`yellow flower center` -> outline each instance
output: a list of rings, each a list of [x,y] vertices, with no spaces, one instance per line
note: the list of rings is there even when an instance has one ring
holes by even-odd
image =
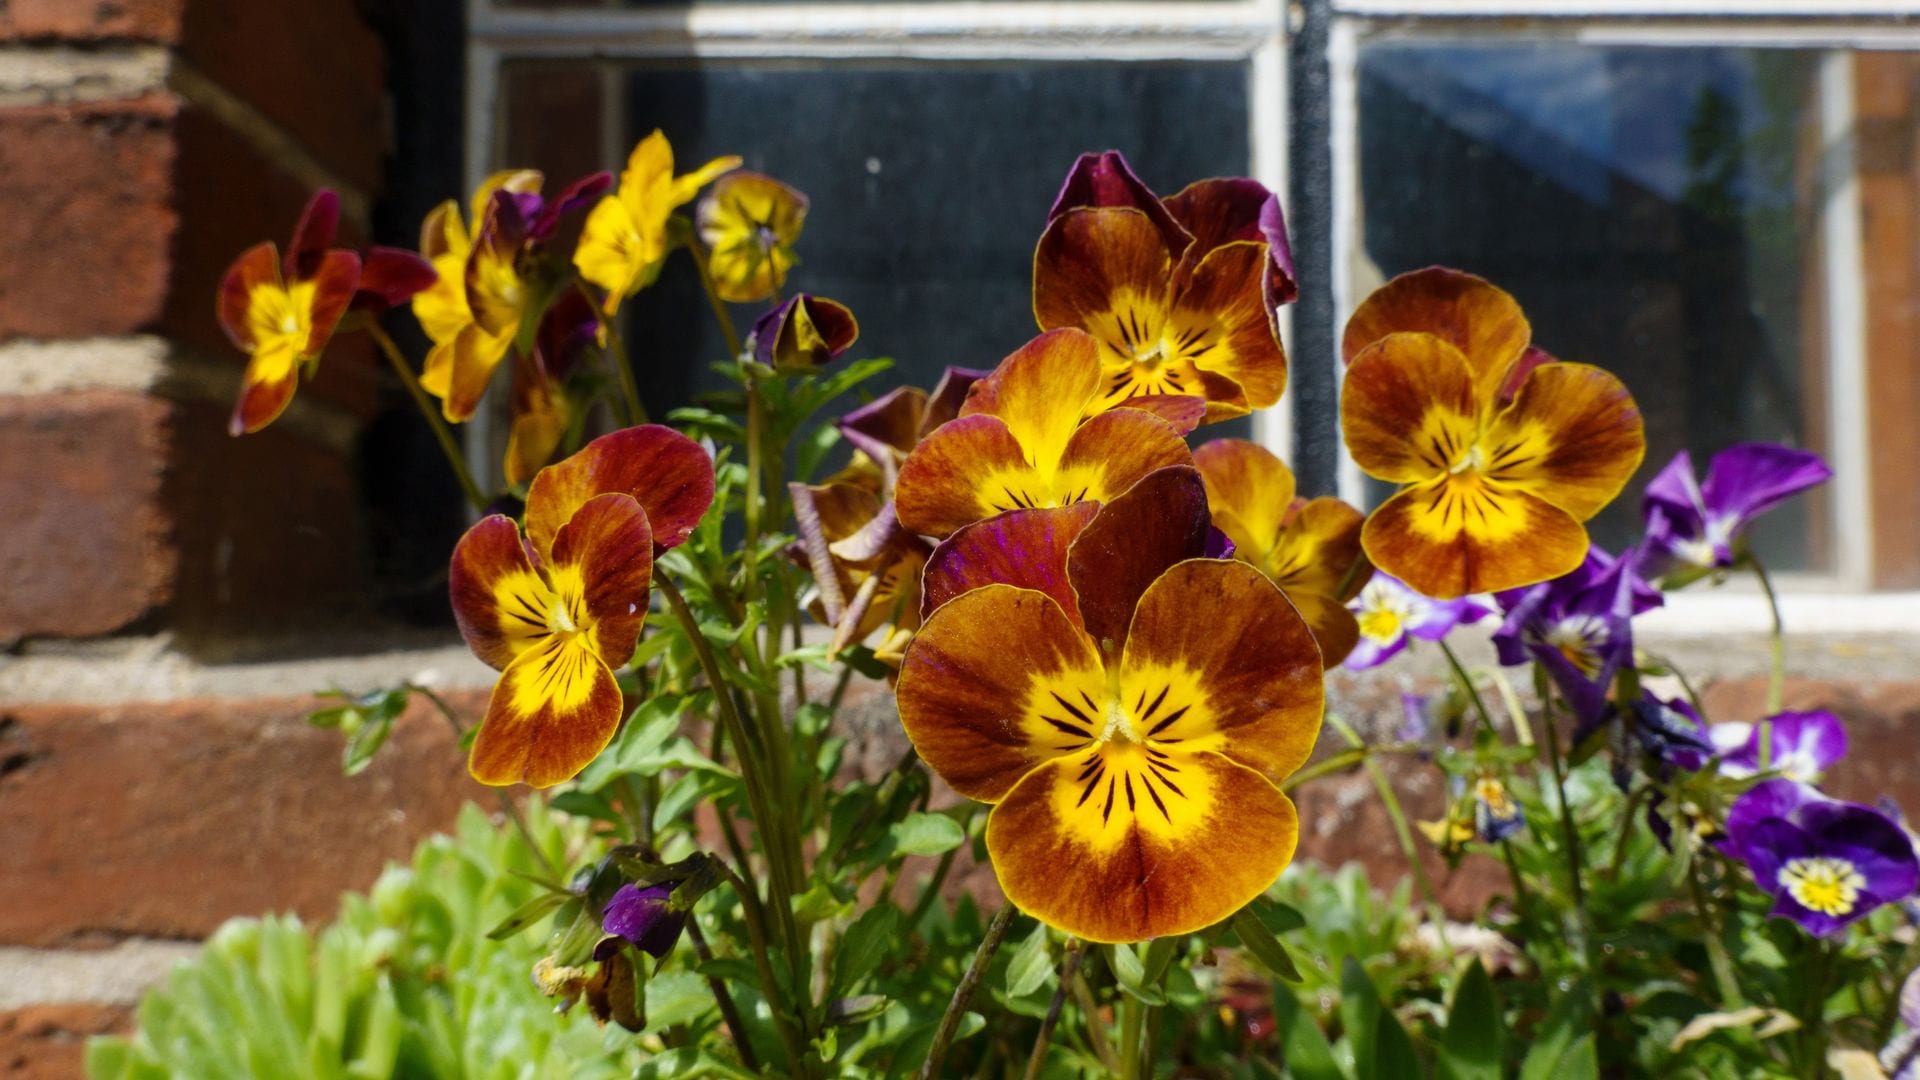
[[[1405,631],[1405,626],[1413,614],[1412,604],[1407,596],[1389,587],[1383,582],[1371,582],[1362,590],[1357,615],[1360,633],[1371,640],[1385,644],[1397,640]]]
[[[305,350],[311,330],[311,307],[316,285],[311,282],[295,282],[291,287],[284,287],[274,284],[263,284],[255,287],[249,297],[247,317],[254,339],[254,354],[284,356],[289,364]]]
[[[1089,320],[1086,328],[1099,341],[1104,381],[1099,408],[1109,408],[1134,397],[1148,395],[1204,395],[1198,366],[1217,345],[1218,328],[1212,321],[1185,313],[1169,313],[1164,298],[1137,296],[1129,290],[1114,295],[1110,310]]]
[[[1777,881],[1793,899],[1808,910],[1835,917],[1847,915],[1856,907],[1861,889],[1866,885],[1866,878],[1851,861],[1835,857],[1820,856],[1795,858],[1784,864],[1778,872]]]

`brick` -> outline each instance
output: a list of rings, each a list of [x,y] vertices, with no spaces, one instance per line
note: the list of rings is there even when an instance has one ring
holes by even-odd
[[[315,921],[331,915],[343,890],[366,888],[389,859],[405,859],[422,836],[450,826],[461,803],[487,794],[465,776],[464,761],[445,722],[424,702],[415,702],[371,767],[355,778],[339,774],[340,735],[307,726],[302,719],[313,699],[291,696],[261,699],[204,699],[104,707],[26,706],[0,711],[0,834],[10,838],[0,851],[0,943],[47,947],[137,935],[184,938],[204,937],[228,917],[289,909]],[[485,690],[448,694],[451,705],[472,719],[484,706]]]
[[[77,1003],[37,1006],[0,1013],[0,1072],[12,1080],[71,1080],[84,1076],[85,1043],[91,1036],[126,1033],[133,1027],[132,1008],[125,1006]]]
[[[379,39],[358,13],[354,0],[251,0],[242,3],[193,0],[186,7],[179,54],[190,64],[255,109],[313,153],[323,165],[349,183],[366,189],[377,186],[389,138],[384,100],[384,59]]]
[[[0,505],[6,508],[7,525],[0,532],[0,619],[0,642],[33,635],[83,636],[110,632],[130,623],[167,598],[172,584],[165,520],[158,507],[168,411],[166,404],[122,390],[0,398]]]
[[[18,335],[49,337],[129,333],[147,327],[158,317],[167,294],[169,255],[176,219],[172,203],[175,156],[171,128],[177,107],[171,96],[155,95],[134,101],[0,110],[0,204],[9,208],[0,218],[0,250],[33,253],[33,257],[0,262],[0,339]]]
[[[169,470],[160,497],[170,522],[176,585],[166,619],[182,647],[210,659],[232,658],[237,650],[308,649],[319,638],[364,642],[370,629],[366,531],[351,461],[337,451],[301,437],[284,424],[239,439],[228,435],[225,403],[188,402],[173,407]]]
[[[27,40],[51,40],[85,42],[126,40],[168,43],[179,38],[184,0],[11,0],[0,8],[0,41]]]

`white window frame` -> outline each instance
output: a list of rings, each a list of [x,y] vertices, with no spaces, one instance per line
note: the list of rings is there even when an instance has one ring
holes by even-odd
[[[1287,72],[1284,0],[981,0],[973,2],[736,2],[712,0],[668,8],[519,10],[485,0],[468,0],[466,176],[469,191],[495,166],[490,156],[501,127],[500,69],[508,59],[577,58],[585,62],[648,59],[833,60],[882,58],[939,61],[1237,61],[1248,65],[1248,139],[1251,175],[1286,198]],[[1254,415],[1254,438],[1278,452],[1290,455],[1291,427],[1289,410],[1277,407]],[[622,101],[608,101],[602,154],[609,163],[624,160]],[[467,434],[470,447],[491,445],[485,413],[476,416]],[[1062,173],[1075,153],[1105,147],[1060,147]]]
[[[1348,312],[1357,301],[1355,269],[1358,205],[1357,62],[1361,44],[1369,38],[1498,41],[1554,40],[1596,44],[1676,47],[1717,45],[1822,50],[1822,140],[1844,180],[1826,192],[1822,268],[1829,305],[1826,348],[1828,456],[1836,472],[1831,484],[1835,565],[1831,573],[1780,574],[1779,584],[1822,629],[1899,627],[1920,633],[1920,592],[1867,595],[1873,566],[1861,206],[1858,177],[1854,164],[1852,49],[1920,51],[1920,25],[1890,17],[1920,15],[1920,5],[1909,0],[1393,0],[1332,0],[1329,52],[1333,157],[1334,295],[1336,311]],[[1745,597],[1714,598],[1695,591],[1679,594],[1658,624],[1677,631],[1760,630],[1766,626],[1764,607]],[[1362,475],[1341,447],[1339,478],[1341,494],[1354,500],[1361,495]]]

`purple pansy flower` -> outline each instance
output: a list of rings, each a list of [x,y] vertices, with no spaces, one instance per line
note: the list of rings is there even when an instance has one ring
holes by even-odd
[[[1403,650],[1410,636],[1435,642],[1445,637],[1457,624],[1472,623],[1492,613],[1490,609],[1467,598],[1442,601],[1424,596],[1387,574],[1376,572],[1348,608],[1354,612],[1359,628],[1359,641],[1344,663],[1349,669],[1362,670],[1377,666]]]
[[[604,960],[618,947],[613,938],[624,939],[635,947],[659,959],[665,957],[675,944],[685,925],[687,913],[671,908],[670,899],[679,881],[668,881],[645,886],[627,884],[620,887],[606,905],[602,920],[602,929],[612,937],[602,942],[595,952],[596,960]]]
[[[1735,564],[1735,540],[1752,519],[1794,494],[1828,480],[1833,473],[1819,455],[1771,443],[1747,443],[1733,446],[1713,456],[1704,481],[1696,482],[1689,452],[1682,451],[1647,486],[1642,504],[1650,556],[1662,562],[1697,569],[1726,568]]]
[[[1771,733],[1767,769],[1802,784],[1815,783],[1823,772],[1844,757],[1848,748],[1848,736],[1840,720],[1830,712],[1782,712],[1770,718],[1770,724],[1731,722],[1714,724],[1709,732],[1715,751],[1721,755],[1720,772],[1731,777],[1747,777],[1761,773],[1761,743],[1769,727]]]
[[[1835,800],[1790,779],[1765,780],[1744,794],[1729,811],[1723,851],[1747,864],[1758,886],[1776,900],[1771,915],[1791,919],[1816,936],[1831,936],[1881,905],[1906,899],[1920,883],[1920,863],[1910,838],[1898,825],[1872,807]]]
[[[1581,566],[1558,579],[1496,594],[1507,619],[1492,637],[1502,664],[1540,663],[1569,702],[1579,723],[1575,738],[1582,738],[1607,716],[1607,691],[1617,670],[1632,662],[1631,617],[1662,604],[1661,596],[1636,573],[1636,550],[1617,559],[1593,546]]]

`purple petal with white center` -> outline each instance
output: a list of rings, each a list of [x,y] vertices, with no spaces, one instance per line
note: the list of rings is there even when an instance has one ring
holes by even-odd
[[[1759,783],[1740,796],[1729,810],[1725,826],[1726,838],[1720,846],[1730,854],[1738,847],[1746,843],[1746,835],[1755,824],[1769,818],[1790,818],[1806,806],[1833,801],[1812,787],[1789,780],[1776,778]]]
[[[1380,665],[1404,649],[1408,638],[1403,634],[1386,641],[1371,638],[1363,634],[1342,664],[1351,670],[1365,670]]]
[[[1721,772],[1736,777],[1754,775],[1761,770],[1762,739],[1771,738],[1767,766],[1788,779],[1809,784],[1817,780],[1822,773],[1846,755],[1849,739],[1841,721],[1829,711],[1779,713],[1761,724],[1745,725],[1745,736],[1737,746],[1724,752]],[[1724,734],[1716,732],[1715,745],[1737,733],[1736,725],[1715,725],[1729,729]]]
[[[1831,935],[1885,903],[1897,901],[1911,894],[1920,882],[1920,862],[1907,835],[1879,812],[1861,805],[1827,800],[1802,805],[1792,816],[1763,818],[1746,829],[1735,854],[1750,867],[1760,888],[1777,899],[1772,915],[1791,918],[1817,936]]]

